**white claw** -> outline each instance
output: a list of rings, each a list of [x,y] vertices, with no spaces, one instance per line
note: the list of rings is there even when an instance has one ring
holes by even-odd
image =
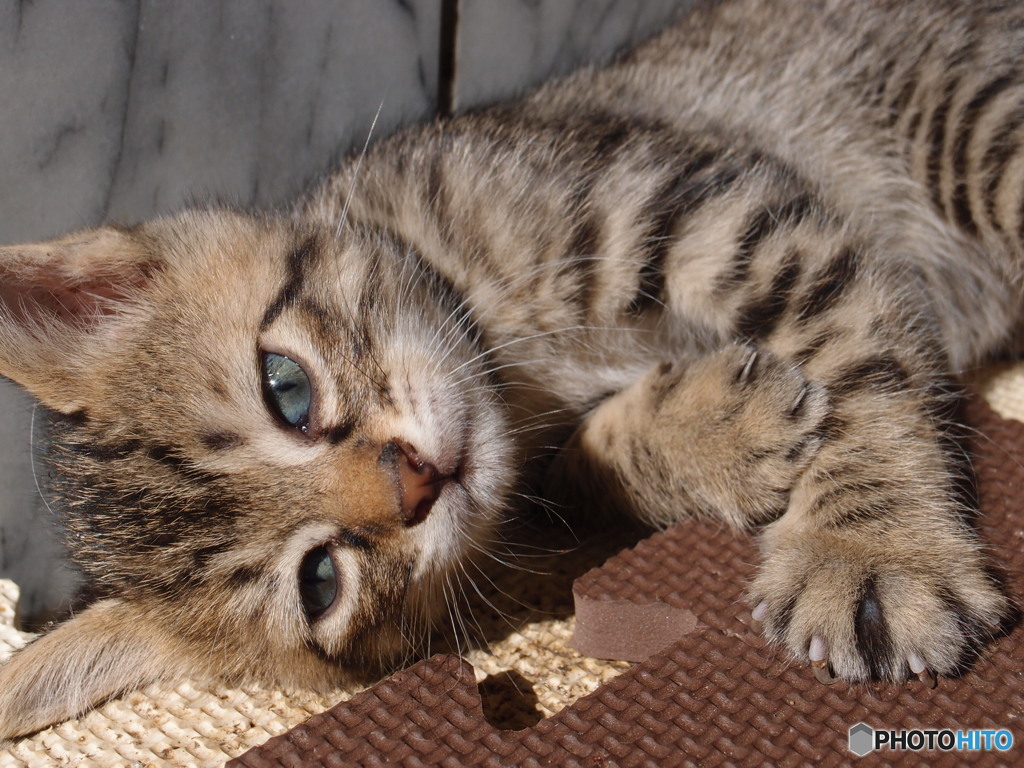
[[[913,673],[918,676],[925,671],[925,666],[923,660],[915,653],[912,652],[907,655],[907,661],[910,668]]]
[[[823,640],[818,636],[813,636],[810,643],[808,654],[811,662],[824,662],[827,656],[827,649]]]
[[[766,601],[762,601],[752,610],[750,628],[756,633],[761,633],[763,628],[762,622],[767,614],[768,606]]]
[[[919,680],[928,687],[933,688],[937,687],[937,678],[933,671],[928,669],[919,655],[911,651],[906,658],[909,667]]]

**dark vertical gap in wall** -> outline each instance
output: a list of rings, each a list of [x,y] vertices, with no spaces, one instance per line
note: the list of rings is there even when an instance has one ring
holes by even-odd
[[[459,10],[459,0],[441,0],[438,84],[438,114],[443,117],[451,116],[455,108],[455,87]]]

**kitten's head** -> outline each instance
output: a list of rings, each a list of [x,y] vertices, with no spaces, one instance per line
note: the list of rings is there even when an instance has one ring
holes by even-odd
[[[189,212],[129,229],[103,228],[43,244],[0,249],[0,373],[25,386],[53,414],[46,454],[49,479],[73,557],[88,578],[93,604],[22,650],[0,670],[0,737],[26,733],[75,714],[100,700],[158,677],[205,674],[297,685],[326,685],[391,658],[409,636],[420,636],[471,552],[487,545],[511,476],[501,406],[490,385],[470,319],[448,286],[402,245],[380,234],[349,228],[341,236],[326,226],[218,212]]]

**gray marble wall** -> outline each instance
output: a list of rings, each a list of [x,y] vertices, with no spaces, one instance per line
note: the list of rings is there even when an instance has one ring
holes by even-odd
[[[455,91],[455,108],[472,106],[515,95],[553,75],[565,74],[584,63],[600,63],[619,50],[642,41],[677,18],[694,0],[488,0],[460,0]]]
[[[0,244],[48,237],[110,219],[128,223],[212,197],[244,205],[271,206],[285,201],[330,165],[336,154],[362,142],[379,107],[378,136],[436,111],[442,40],[455,39],[453,101],[458,109],[513,94],[582,62],[599,60],[667,23],[689,0],[456,0],[456,35],[443,35],[440,0],[33,0],[0,0]],[[23,614],[40,614],[59,603],[71,586],[34,483],[30,458],[31,402],[6,381],[0,381],[0,577],[13,578],[23,587]]]

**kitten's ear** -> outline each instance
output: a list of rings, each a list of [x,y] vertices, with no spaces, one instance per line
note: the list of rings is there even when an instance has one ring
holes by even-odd
[[[175,652],[174,642],[134,607],[117,600],[106,600],[96,604],[32,642],[0,666],[0,741],[26,735],[75,716],[112,697],[162,677],[185,676],[190,672],[181,654]]]
[[[76,410],[80,374],[88,369],[98,346],[116,334],[155,270],[155,260],[129,230],[105,227],[77,233],[49,242],[0,248],[0,374],[20,383],[50,407],[66,412]]]

